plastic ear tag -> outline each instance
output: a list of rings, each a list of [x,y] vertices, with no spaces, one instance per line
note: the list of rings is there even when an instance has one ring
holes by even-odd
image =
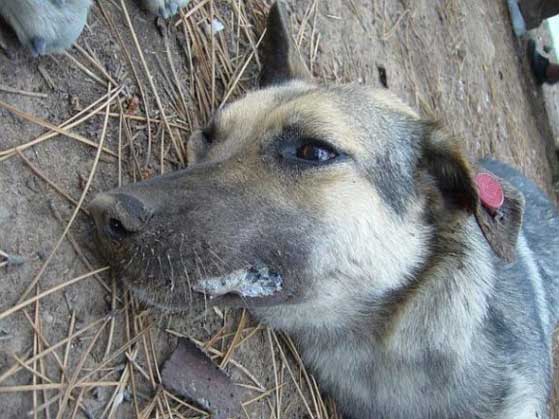
[[[494,215],[502,206],[504,202],[504,194],[502,186],[498,179],[490,173],[483,172],[475,175],[475,182],[477,186],[480,200],[482,205],[490,212]]]

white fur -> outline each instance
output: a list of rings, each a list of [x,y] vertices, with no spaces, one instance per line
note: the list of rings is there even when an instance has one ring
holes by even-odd
[[[544,326],[544,330],[550,330],[551,325],[550,320],[549,311],[541,308],[546,306],[545,292],[543,286],[543,280],[541,276],[533,253],[529,247],[523,234],[521,233],[518,238],[518,253],[522,260],[524,262],[529,273],[528,277],[532,284],[535,294],[536,294],[538,313]]]
[[[511,395],[507,398],[505,406],[502,413],[497,419],[545,419],[549,417],[547,412],[542,410],[542,406],[546,405],[539,400],[534,399],[534,395],[538,394],[538,387],[529,382],[525,377],[520,374],[515,373],[512,378],[512,388]],[[541,398],[545,399],[546,394],[541,394]]]
[[[142,0],[143,5],[146,9],[152,13],[160,16],[164,18],[168,18],[176,14],[178,10],[186,6],[189,2],[189,0]]]

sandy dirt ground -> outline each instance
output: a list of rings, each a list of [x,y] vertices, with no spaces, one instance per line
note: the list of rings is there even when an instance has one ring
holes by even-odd
[[[260,36],[266,3],[255,0],[193,1],[180,18],[171,19],[167,26],[142,11],[132,2],[102,0],[92,8],[87,28],[69,54],[35,59],[19,47],[3,23],[0,38],[0,252],[21,258],[0,259],[0,418],[28,417],[71,418],[200,417],[200,413],[159,386],[158,368],[174,346],[178,335],[187,335],[203,342],[210,355],[237,380],[250,388],[254,398],[245,404],[248,418],[335,418],[335,408],[318,394],[315,383],[302,369],[287,338],[255,323],[247,313],[228,309],[206,310],[203,301],[197,301],[189,314],[167,317],[134,303],[107,270],[91,274],[105,265],[94,253],[91,222],[85,210],[94,193],[181,167],[187,158],[183,149],[191,129],[202,126],[213,108],[255,86],[258,62],[253,50]],[[541,93],[528,72],[524,45],[513,37],[505,1],[410,0],[291,1],[293,34],[316,78],[337,83],[353,81],[392,90],[425,115],[440,120],[462,141],[473,158],[494,156],[517,167],[556,199],[553,184],[557,169],[551,129]],[[224,30],[213,35],[209,28],[213,18],[224,24]],[[24,308],[10,312],[20,301],[28,301]],[[124,15],[128,14],[137,42]]]

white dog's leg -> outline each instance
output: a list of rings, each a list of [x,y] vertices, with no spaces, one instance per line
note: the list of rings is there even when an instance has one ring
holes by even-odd
[[[160,16],[164,18],[168,18],[178,13],[179,9],[185,7],[189,2],[189,0],[141,0],[142,6],[152,13]]]
[[[0,0],[0,14],[13,28],[21,43],[31,49],[34,55],[42,55],[62,51],[70,47],[80,35],[86,22],[90,4],[90,0]]]

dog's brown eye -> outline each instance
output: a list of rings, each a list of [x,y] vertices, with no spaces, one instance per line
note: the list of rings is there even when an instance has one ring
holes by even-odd
[[[309,161],[320,162],[325,162],[333,159],[337,157],[337,153],[331,149],[327,147],[321,145],[309,144],[305,144],[297,149],[296,154],[297,158]]]

